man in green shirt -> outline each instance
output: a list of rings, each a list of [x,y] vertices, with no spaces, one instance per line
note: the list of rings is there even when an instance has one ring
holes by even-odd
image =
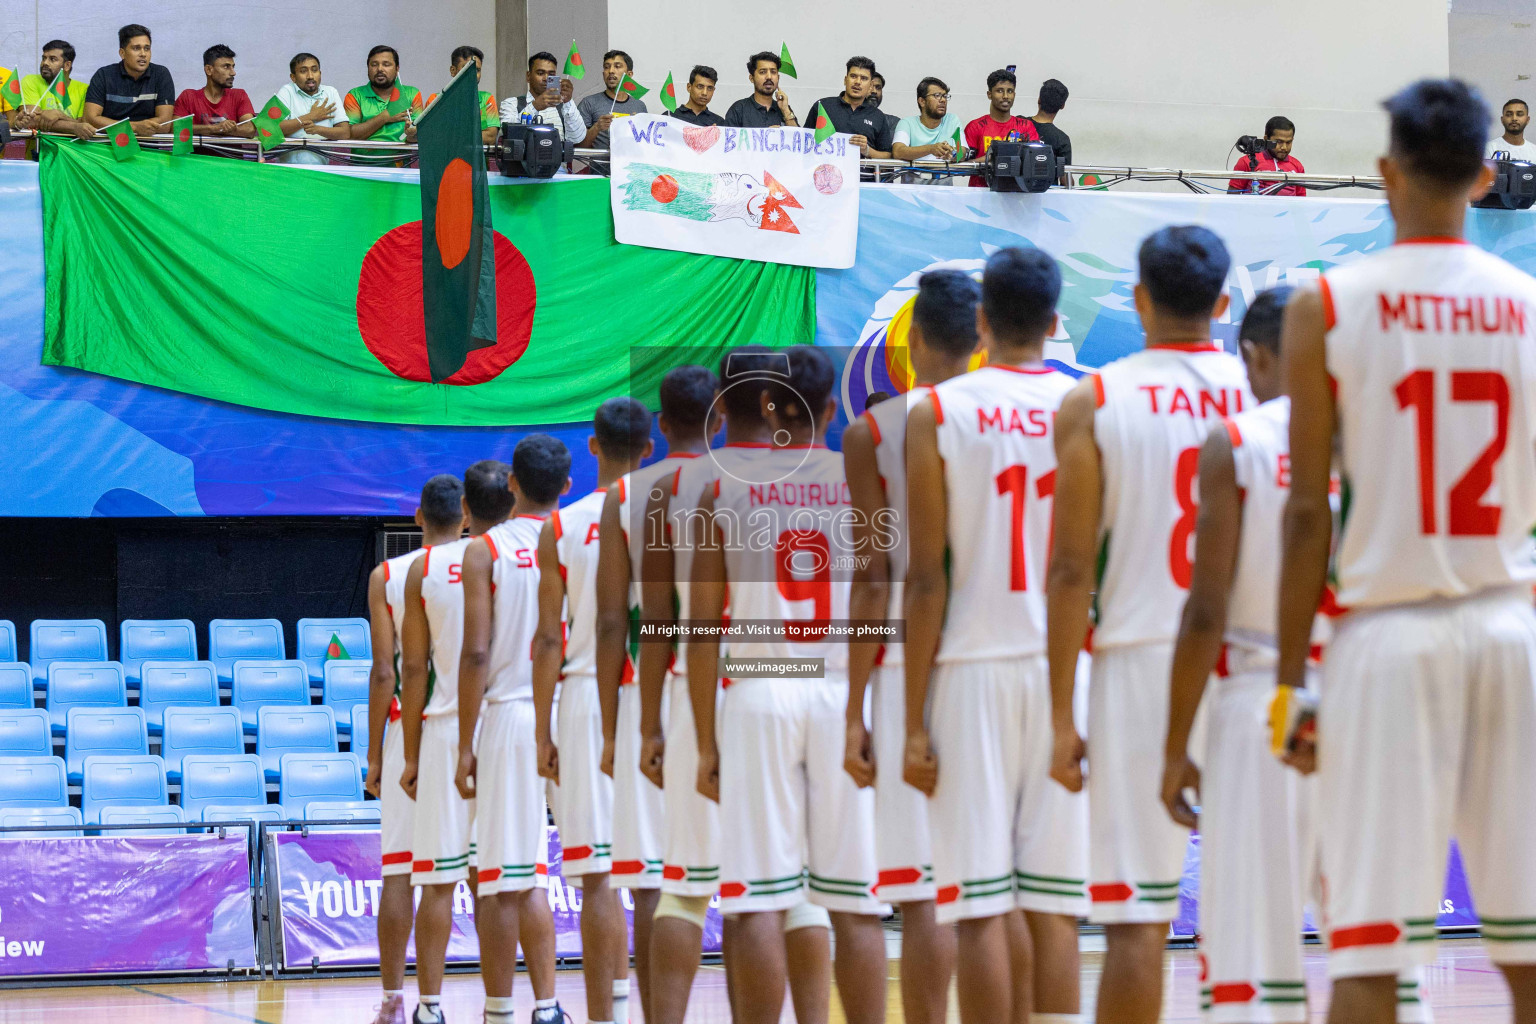
[[[88,138],[96,130],[81,119],[88,84],[72,80],[71,74],[76,51],[68,41],[54,39],[44,45],[38,74],[21,77],[22,104],[20,108],[10,113],[9,117],[15,127],[72,133],[81,138]]]
[[[351,127],[351,138],[355,140],[398,141],[413,143],[416,135],[415,116],[421,114],[423,103],[419,90],[399,82],[399,55],[392,46],[378,45],[370,50],[367,63],[369,82],[346,93],[344,110]]]
[[[497,101],[492,93],[481,90],[478,93],[481,116],[482,140],[486,145],[495,144],[501,123]],[[483,51],[473,46],[463,45],[454,49],[450,58],[450,76],[456,76],[463,67],[470,62],[474,63],[477,83],[480,79],[484,58]],[[436,99],[438,94],[434,93],[425,102],[429,107]]]

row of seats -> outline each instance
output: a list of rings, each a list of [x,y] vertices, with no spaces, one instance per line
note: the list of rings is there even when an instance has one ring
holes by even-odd
[[[206,804],[199,815],[175,805],[160,807],[121,805],[102,806],[99,811],[99,825],[130,825],[198,822],[280,822],[288,819],[281,807],[262,803],[244,804]],[[40,808],[0,808],[0,838],[40,838],[81,836],[84,820],[79,808],[70,807]],[[380,810],[377,801],[330,801],[312,800],[306,806],[303,821],[345,821],[363,824],[380,821]],[[112,835],[160,835],[185,832],[185,829],[161,828],[144,830],[114,829]],[[74,826],[72,830],[29,831],[27,830]]]
[[[128,690],[124,668],[117,662],[54,662],[49,665],[45,703],[54,734],[65,734],[70,710],[81,708],[127,708]],[[143,663],[138,695],[151,735],[161,732],[165,709],[175,706],[215,707],[220,705],[220,687],[215,665],[206,661],[154,661]],[[310,682],[305,664],[296,660],[242,660],[232,665],[231,706],[239,710],[247,733],[257,731],[257,709],[269,706],[310,706]],[[342,733],[350,732],[352,707],[368,703],[371,660],[337,660],[324,663],[321,674],[322,704],[334,708]],[[33,681],[26,663],[0,664],[0,710],[34,707]]]
[[[29,662],[38,682],[48,679],[48,666],[56,661],[108,662],[106,625],[99,619],[55,620],[41,619],[30,622]],[[209,622],[206,648],[220,680],[229,681],[235,663],[242,660],[286,660],[287,645],[282,623],[276,619],[216,619]],[[137,681],[145,661],[199,661],[194,623],[189,620],[128,620],[120,622],[119,660],[129,680]],[[333,637],[350,658],[371,659],[371,633],[366,618],[301,618],[297,625],[296,660],[305,664],[310,680],[320,682]],[[18,662],[15,625],[10,620],[0,620],[0,662]]]
[[[287,753],[280,756],[275,773],[269,771],[260,755],[188,755],[182,762],[179,809],[187,820],[196,820],[208,805],[265,804],[265,781],[274,775],[279,778],[279,800],[284,817],[302,819],[310,801],[363,801],[361,763],[353,753]],[[159,755],[134,754],[85,756],[81,766],[81,813],[85,823],[99,823],[102,807],[129,806],[160,808],[170,806],[166,764]],[[56,808],[69,806],[66,761],[55,756],[0,758],[0,808]]]

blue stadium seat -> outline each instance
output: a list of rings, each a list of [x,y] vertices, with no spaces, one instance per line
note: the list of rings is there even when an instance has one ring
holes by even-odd
[[[144,710],[150,735],[157,735],[162,731],[164,709],[171,706],[196,707],[211,707],[219,705],[219,687],[215,668],[210,661],[145,661],[142,665],[142,676],[140,685],[139,706]]]
[[[0,757],[0,806],[54,808],[68,805],[69,797],[65,763],[63,759],[57,756],[35,757],[16,758]]]
[[[40,709],[24,708],[0,710],[0,757],[49,757],[53,754],[51,731],[47,712]]]
[[[296,708],[267,706],[258,710],[257,751],[268,780],[278,781],[281,758],[288,754],[303,753],[334,753],[338,750],[334,713],[331,708],[323,706]]]
[[[164,763],[159,756],[140,755],[136,756],[90,756],[84,762],[81,809],[86,824],[97,823],[102,806],[123,805],[159,807],[168,804],[168,791]]]
[[[37,828],[72,825],[77,827],[70,831],[12,831],[0,832],[0,838],[33,838],[78,837],[82,834],[79,827],[83,822],[78,808],[62,807],[28,809],[0,807],[0,828]]]
[[[317,830],[326,831],[378,827],[381,820],[381,810],[379,801],[338,801],[312,800],[305,807],[304,816],[307,821],[342,820],[354,823],[349,826],[322,826]]]
[[[234,755],[188,755],[182,761],[180,805],[186,813],[188,820],[200,820],[202,808],[210,804],[264,803],[266,793],[261,761],[255,754]]]
[[[280,661],[249,661],[242,660],[233,665],[232,705],[240,710],[246,733],[257,731],[257,711],[260,707],[276,705],[291,706],[310,706],[309,684],[303,663],[296,660]]]
[[[67,711],[73,707],[89,707],[96,708],[123,707],[127,705],[125,680],[121,666],[115,662],[71,662],[55,661],[49,664],[46,703],[54,734],[61,735],[65,732]]]
[[[155,824],[183,823],[186,819],[181,808],[174,805],[156,806],[107,804],[98,808],[96,821],[104,825]],[[186,828],[147,828],[143,829],[120,829],[100,833],[105,836],[163,836],[185,834]]]
[[[75,708],[68,710],[65,759],[70,783],[80,784],[85,757],[99,755],[148,755],[147,731],[142,710],[136,707],[118,708]]]
[[[26,663],[12,662],[14,663],[0,663],[0,709],[25,708],[34,708],[34,683],[30,666]]]
[[[258,821],[275,822],[283,820],[281,805],[260,803],[247,804],[208,804],[203,807],[200,820],[204,822],[225,821]]]
[[[305,809],[312,800],[344,801],[361,801],[364,795],[359,765],[356,755],[349,753],[317,754],[290,754],[280,758],[281,779],[279,796],[287,819],[302,820]]]
[[[173,706],[165,708],[161,752],[171,781],[180,781],[183,758],[189,755],[240,755],[245,753],[244,736],[239,710],[228,707],[206,708]]]
[[[258,659],[281,660],[286,657],[284,636],[281,623],[275,619],[216,619],[209,622],[208,658],[216,665],[221,681],[230,681],[235,661]]]
[[[30,627],[30,660],[36,679],[40,681],[48,679],[48,666],[55,661],[100,662],[108,660],[106,629],[104,623],[97,619],[59,620],[40,620],[32,620]]]
[[[0,663],[7,662],[16,662],[18,655],[14,622],[10,620],[0,619]]]
[[[371,660],[339,660],[325,663],[323,670],[322,703],[335,709],[339,730],[350,735],[351,727],[351,708],[359,704],[366,706],[369,698],[370,677],[372,668]]]
[[[366,702],[352,707],[350,713],[351,723],[350,749],[359,756],[360,761],[366,764],[370,737],[369,708]]]
[[[128,619],[122,621],[120,627],[120,660],[130,681],[139,681],[141,664],[148,660],[197,661],[195,630],[193,623],[187,619],[164,620],[138,620]]]
[[[371,634],[369,621],[365,618],[301,618],[297,624],[297,658],[305,662],[312,682],[322,681],[330,640],[334,634],[350,660],[371,660]]]

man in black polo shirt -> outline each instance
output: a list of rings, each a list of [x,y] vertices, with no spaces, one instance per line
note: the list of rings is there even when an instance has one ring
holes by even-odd
[[[823,98],[820,103],[837,132],[853,135],[852,142],[866,159],[889,158],[892,144],[892,130],[884,114],[871,98],[871,91],[876,70],[874,62],[866,57],[856,56],[847,60],[844,91],[841,95]]]
[[[128,118],[135,134],[142,137],[152,136],[162,131],[162,123],[173,119],[176,94],[172,76],[166,67],[151,63],[151,34],[147,27],[130,23],[119,30],[120,62],[99,68],[91,78],[84,101],[83,120],[94,127],[101,128]]]
[[[784,93],[778,88],[780,63],[779,55],[764,50],[748,58],[747,67],[753,88],[753,94],[735,102],[728,110],[725,120],[726,126],[755,128],[784,126],[799,127],[799,121],[792,110]]]
[[[877,107],[881,108],[893,137],[896,128],[901,118],[895,114],[885,111],[883,107],[883,92],[885,85],[885,78],[877,71],[873,76],[870,97],[871,102]]]
[[[708,109],[708,105],[714,94],[718,77],[714,68],[697,64],[692,70],[686,86],[688,100],[671,113],[672,117],[698,126],[712,126],[724,124],[726,120]]]

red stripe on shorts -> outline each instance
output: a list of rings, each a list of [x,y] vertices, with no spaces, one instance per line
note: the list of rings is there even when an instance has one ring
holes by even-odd
[[[628,861],[617,861],[612,863],[611,874],[622,875],[643,874],[645,867],[644,862],[640,860],[630,860]]]
[[[1385,921],[1334,929],[1330,936],[1330,950],[1337,950],[1366,946],[1390,945],[1398,941],[1402,934],[1402,928],[1395,922]]]
[[[501,877],[501,868],[493,868],[478,871],[478,881],[483,883],[495,881]]]
[[[432,871],[434,862],[431,860],[420,860],[412,862],[412,872],[428,873]]]
[[[563,859],[567,861],[580,860],[590,858],[593,852],[591,846],[579,846],[565,849],[563,853]]]
[[[936,895],[936,903],[942,905],[957,902],[960,895],[960,887],[957,885],[950,885],[938,889]]]
[[[1212,1002],[1217,1004],[1224,1003],[1244,1003],[1252,1001],[1257,997],[1258,993],[1255,987],[1247,982],[1217,984],[1212,986]]]
[[[1134,894],[1134,888],[1126,882],[1089,885],[1090,900],[1095,903],[1104,903],[1123,902],[1131,899]]]
[[[719,889],[719,893],[722,898],[736,898],[746,895],[747,888],[745,884],[740,882],[728,882],[722,884]]]
[[[679,865],[665,865],[663,871],[663,878],[667,880],[680,880],[684,879],[686,875],[685,868]]]
[[[921,871],[915,866],[895,869],[883,870],[879,872],[875,888],[877,892],[882,887],[916,883],[920,881],[922,876]]]
[[[382,864],[386,866],[395,864],[408,863],[412,863],[412,855],[411,851],[402,851],[404,852],[387,853],[382,856]]]

